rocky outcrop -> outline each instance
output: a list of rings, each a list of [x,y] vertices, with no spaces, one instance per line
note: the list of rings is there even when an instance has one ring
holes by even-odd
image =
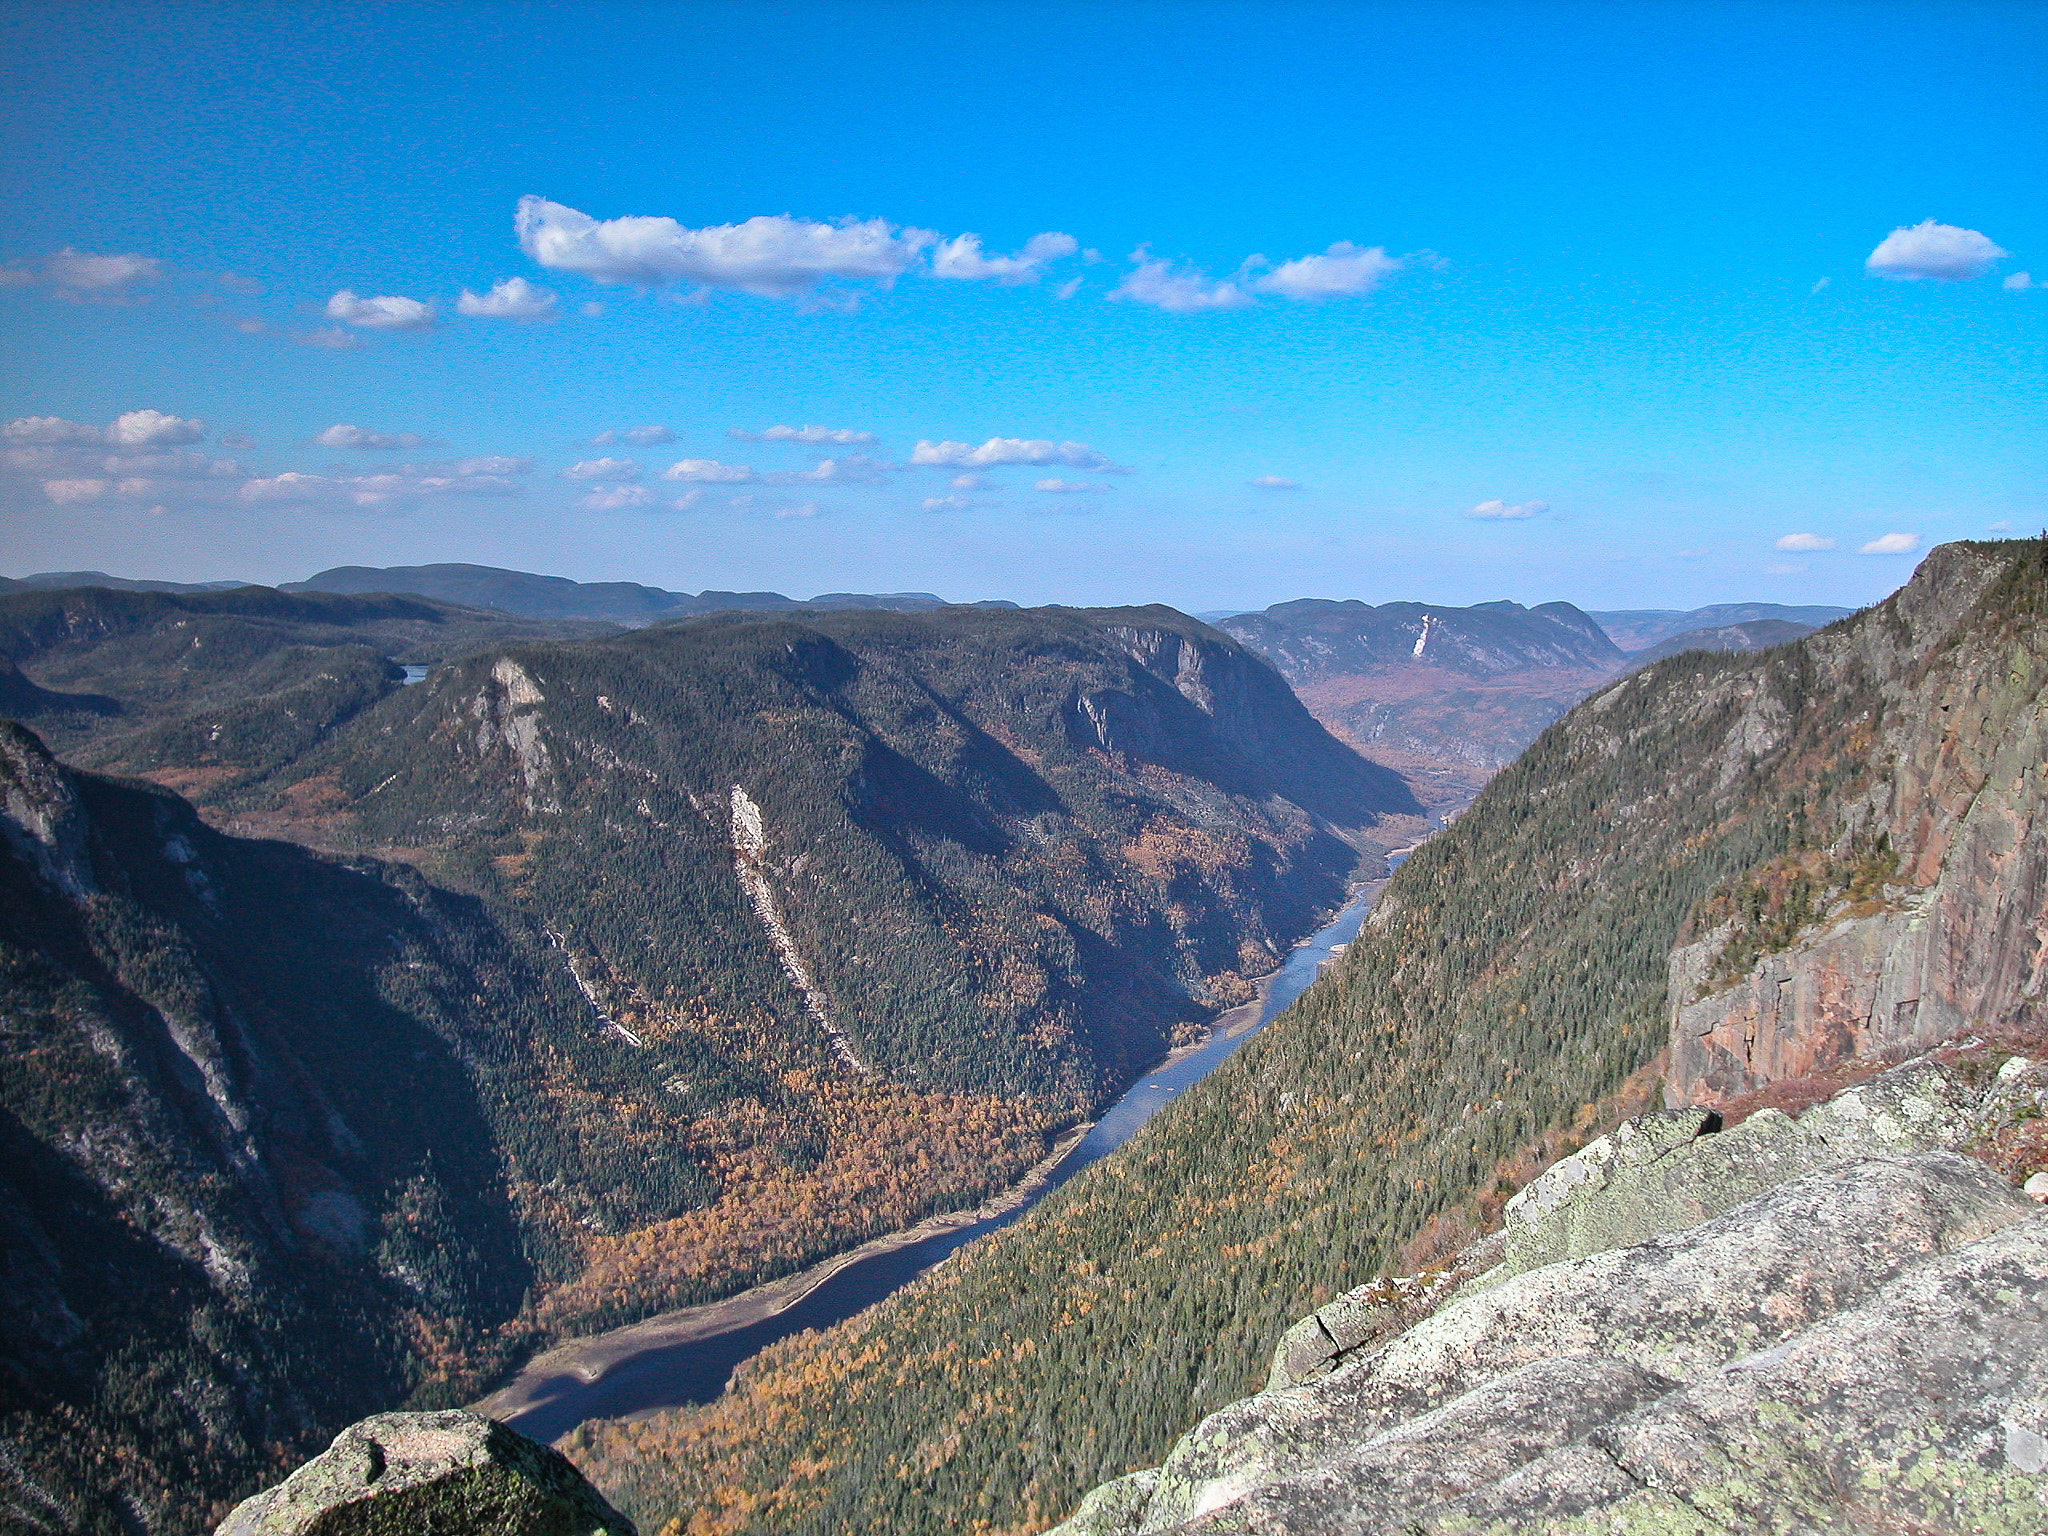
[[[2048,756],[2048,725],[2041,702],[2040,626],[1994,589],[2017,574],[1981,549],[1951,545],[1940,551],[1941,569],[1898,593],[1888,625],[1829,629],[1802,642],[1815,678],[1866,678],[1878,702],[1860,749],[1871,769],[1854,796],[1828,808],[1824,861],[1782,875],[1822,887],[1811,922],[1793,924],[1785,942],[1759,937],[1759,911],[1779,898],[1767,879],[1750,879],[1719,905],[1736,910],[1670,955],[1670,1102],[1717,1104],[1771,1082],[1804,1075],[1850,1058],[1906,1055],[1969,1030],[2038,1022],[2048,978],[2048,820],[2040,765]],[[1742,736],[1756,752],[1784,734],[1782,707],[1759,694]],[[1866,888],[1858,891],[1848,873],[1860,849]]]
[[[240,1504],[219,1528],[218,1536],[530,1536],[635,1536],[634,1526],[598,1494],[564,1457],[494,1421],[463,1411],[380,1414],[345,1429],[327,1450],[278,1485]]]
[[[1368,1287],[1293,1329],[1277,1351],[1270,1389],[1212,1415],[1182,1438],[1161,1468],[1132,1474],[1093,1492],[1057,1536],[1339,1532],[1744,1532],[1877,1529],[2041,1532],[2048,1519],[2048,1213],[1989,1166],[1955,1151],[2048,1107],[2048,1067],[2014,1057],[1992,1075],[1919,1061],[1848,1090],[1796,1119],[1767,1110],[1724,1132],[1704,1109],[1646,1114],[1552,1168],[1511,1205],[1500,1263],[1406,1331],[1372,1340],[1371,1311],[1392,1299]],[[1346,1327],[1368,1342],[1347,1349]]]

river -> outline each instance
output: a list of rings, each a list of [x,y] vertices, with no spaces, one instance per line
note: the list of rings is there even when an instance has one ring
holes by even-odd
[[[738,1327],[672,1342],[659,1342],[661,1319],[634,1326],[657,1341],[630,1352],[592,1350],[602,1364],[544,1374],[549,1357],[534,1362],[511,1385],[476,1406],[527,1435],[548,1443],[587,1419],[629,1417],[717,1397],[738,1365],[770,1344],[801,1330],[832,1326],[877,1303],[971,1241],[1018,1219],[1040,1199],[1128,1139],[1175,1096],[1207,1075],[1300,996],[1331,956],[1353,939],[1384,880],[1361,887],[1330,924],[1294,949],[1282,967],[1264,983],[1262,1004],[1231,1017],[1199,1048],[1177,1056],[1133,1084],[1061,1158],[1030,1197],[997,1214],[887,1251],[865,1255],[832,1270],[787,1306]]]

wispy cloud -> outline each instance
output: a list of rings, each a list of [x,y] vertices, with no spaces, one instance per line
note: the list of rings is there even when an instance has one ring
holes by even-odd
[[[846,457],[824,459],[810,470],[789,472],[768,476],[769,480],[779,483],[857,484],[868,485],[879,483],[885,479],[887,471],[900,467],[882,463],[863,455],[851,455]]]
[[[1062,232],[1046,232],[1034,236],[1016,253],[1005,256],[984,255],[979,234],[962,234],[937,245],[930,257],[931,276],[943,279],[991,281],[1006,287],[1038,281],[1048,263],[1070,256],[1078,250],[1078,241]]]
[[[1928,220],[1916,226],[1895,228],[1866,258],[1866,269],[1875,275],[1904,280],[1964,281],[1981,275],[1996,261],[2010,254],[1978,231]]]
[[[1836,548],[1836,540],[1810,533],[1801,532],[1784,535],[1776,540],[1774,546],[1777,550],[1791,552],[1811,552],[1832,550]]]
[[[1256,301],[1235,281],[1211,279],[1206,273],[1194,268],[1178,268],[1170,261],[1152,256],[1147,248],[1141,247],[1131,255],[1132,269],[1108,295],[1111,300],[1125,300],[1180,314],[1247,307]]]
[[[607,512],[644,507],[652,502],[652,494],[647,488],[637,485],[611,484],[594,488],[577,499],[576,506],[585,511]]]
[[[381,433],[346,424],[336,424],[318,433],[312,440],[315,445],[328,448],[373,451],[408,450],[425,446],[427,439],[413,433]]]
[[[700,458],[686,458],[671,465],[663,472],[666,479],[704,484],[732,484],[751,483],[759,478],[754,470],[746,466],[728,465],[712,459]]]
[[[2048,283],[2035,282],[2028,271],[2019,271],[2008,275],[2003,281],[2002,287],[2009,291],[2020,291],[2048,287]]]
[[[592,446],[609,446],[621,444],[636,446],[652,446],[665,444],[675,441],[675,433],[664,425],[644,425],[625,429],[608,429],[595,435],[590,441]]]
[[[978,446],[952,441],[919,440],[909,458],[914,465],[976,469],[1005,465],[1060,465],[1098,473],[1117,474],[1130,472],[1084,443],[992,437]]]
[[[1322,252],[1274,263],[1261,254],[1248,257],[1230,279],[1215,279],[1196,267],[1179,267],[1141,247],[1130,255],[1131,270],[1109,296],[1181,314],[1240,308],[1254,304],[1260,296],[1274,296],[1297,302],[1318,302],[1367,294],[1406,264],[1404,258],[1390,256],[1383,247],[1366,248],[1339,240]]]
[[[811,426],[793,427],[785,425],[775,425],[758,432],[737,428],[728,429],[727,437],[738,441],[800,444],[807,446],[849,446],[873,444],[877,441],[875,433],[851,429]]]
[[[1037,480],[1032,488],[1041,492],[1066,495],[1104,492],[1109,488],[1100,482],[1070,481],[1054,477]]]
[[[66,247],[43,260],[40,277],[62,297],[122,300],[133,296],[135,289],[158,281],[163,275],[163,264],[159,259],[135,254],[93,254]],[[23,273],[23,280],[33,280],[31,274]]]
[[[563,478],[599,482],[622,482],[638,480],[642,472],[642,466],[637,461],[607,457],[576,462],[561,471]]]
[[[1483,520],[1515,520],[1535,518],[1550,510],[1546,501],[1534,500],[1517,504],[1508,503],[1502,499],[1492,499],[1474,506],[1466,515],[1471,518]]]
[[[533,284],[523,277],[514,276],[494,284],[486,294],[480,295],[464,288],[455,305],[463,316],[505,319],[528,323],[555,319],[559,311],[558,296],[552,291]]]
[[[1332,244],[1325,253],[1300,257],[1280,263],[1269,272],[1248,282],[1254,292],[1274,294],[1297,301],[1318,301],[1359,295],[1370,291],[1403,266],[1402,259],[1389,256],[1383,247],[1362,248],[1344,240]],[[1247,270],[1265,265],[1266,258],[1256,255],[1246,263]]]
[[[351,290],[343,289],[331,296],[322,310],[326,318],[361,329],[405,331],[430,329],[436,321],[431,303],[398,296],[360,297]]]
[[[1251,479],[1248,483],[1251,487],[1267,490],[1283,491],[1300,489],[1299,482],[1276,475],[1263,475]]]

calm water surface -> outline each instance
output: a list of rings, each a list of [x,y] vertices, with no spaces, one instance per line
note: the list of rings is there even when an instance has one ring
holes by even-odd
[[[617,1418],[716,1398],[738,1365],[767,1346],[798,1331],[835,1325],[876,1303],[970,1242],[1017,1220],[1041,1198],[1123,1143],[1182,1090],[1206,1076],[1301,995],[1333,953],[1354,938],[1383,881],[1361,889],[1329,925],[1293,951],[1273,981],[1257,1023],[1234,1037],[1214,1039],[1193,1053],[1138,1080],[1067,1154],[1037,1196],[1003,1215],[852,1264],[832,1275],[799,1301],[768,1319],[710,1337],[648,1350],[615,1363],[598,1381],[587,1383],[566,1373],[547,1384],[542,1397],[507,1422],[523,1433],[547,1443],[589,1418]]]

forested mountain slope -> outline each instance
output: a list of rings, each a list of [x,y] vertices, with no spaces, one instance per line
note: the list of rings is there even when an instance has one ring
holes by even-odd
[[[1540,731],[1623,666],[1623,655],[1593,620],[1567,602],[1527,608],[1506,600],[1463,608],[1406,602],[1371,605],[1357,601],[1301,600],[1221,620],[1219,626],[1270,660],[1332,731],[1370,755],[1412,775],[1438,809],[1463,805],[1492,772],[1513,759]]]
[[[95,766],[150,773],[181,787],[209,787],[274,769],[403,684],[405,665],[430,666],[467,651],[516,638],[601,633],[610,626],[535,623],[416,597],[292,595],[261,587],[173,593],[141,590],[80,587],[0,594],[0,711],[29,724],[65,757]]]
[[[180,594],[37,594],[13,633],[40,673],[112,703],[76,716],[75,750],[127,761],[202,788],[210,824],[169,791],[62,768],[19,726],[7,734],[0,993],[8,1014],[9,1265],[23,1305],[6,1326],[6,1412],[22,1458],[17,1505],[52,1529],[122,1519],[94,1468],[130,1461],[141,1526],[183,1532],[265,1465],[371,1408],[476,1393],[494,1366],[530,1343],[716,1298],[1002,1189],[1127,1078],[1248,988],[1418,821],[1401,782],[1330,739],[1262,662],[1171,610],[807,614],[804,621],[713,620],[458,655],[402,688],[373,644],[366,699],[306,736],[271,694],[236,694],[230,657],[279,655],[267,608],[317,601],[243,589],[226,618]],[[414,599],[318,598],[319,603],[429,626],[441,609]],[[183,709],[178,732],[121,731],[144,706]],[[235,823],[289,832],[327,851],[235,835]]]
[[[1913,906],[1957,852],[1956,899],[1975,913],[1971,947],[1949,955],[1952,982],[1987,964],[1997,985],[1948,992],[1982,1026],[2039,1029],[2048,829],[2041,805],[2042,686],[2048,675],[2048,543],[1945,545],[1895,597],[1824,631],[1767,653],[1677,656],[1614,684],[1546,732],[1459,820],[1402,866],[1357,942],[1293,1010],[1138,1135],[1010,1227],[849,1324],[770,1349],[720,1402],[638,1423],[585,1426],[566,1446],[641,1521],[707,1532],[1029,1532],[1059,1521],[1088,1487],[1161,1460],[1176,1434],[1254,1388],[1286,1323],[1376,1274],[1408,1271],[1456,1246],[1547,1161],[1655,1098],[1673,1018],[1676,954],[1710,938],[1709,986],[1838,922]]]
[[[8,1266],[0,1295],[0,1497],[11,1530],[191,1531],[232,1494],[348,1419],[416,1392],[457,1400],[503,1356],[497,1330],[514,1319],[536,1270],[563,1269],[561,1245],[516,1214],[512,1185],[555,1182],[571,1200],[668,1211],[701,1200],[706,1177],[675,1136],[626,1140],[624,1093],[572,988],[543,962],[544,950],[403,869],[331,863],[289,846],[221,838],[171,793],[61,769],[25,729],[0,721],[0,987],[6,1006],[0,1069],[0,1222]]]

